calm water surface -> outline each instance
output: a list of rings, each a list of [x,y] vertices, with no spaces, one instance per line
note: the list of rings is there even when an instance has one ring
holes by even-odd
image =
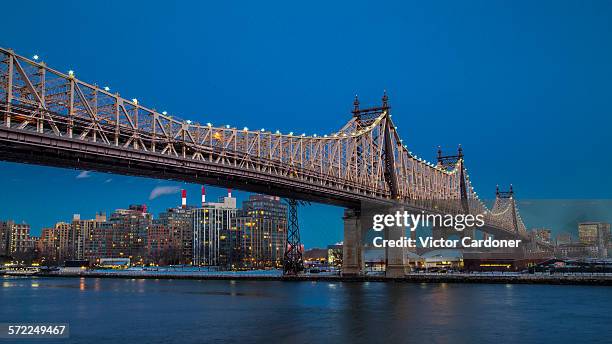
[[[70,324],[70,338],[54,341],[60,343],[220,343],[226,342],[267,343],[337,343],[341,342],[362,343],[396,342],[435,343],[577,343],[612,342],[612,287],[515,285],[367,283],[153,280],[54,278],[6,278],[0,278],[0,322],[16,321],[31,322],[65,322]],[[44,342],[39,340],[20,340],[24,343]]]

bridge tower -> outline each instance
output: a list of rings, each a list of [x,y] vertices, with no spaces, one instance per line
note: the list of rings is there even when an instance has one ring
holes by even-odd
[[[356,147],[356,162],[357,170],[362,171],[362,153],[368,144],[377,145],[368,151],[379,151],[382,165],[382,180],[386,185],[392,200],[399,200],[401,196],[396,157],[397,142],[394,138],[395,133],[390,113],[389,98],[385,90],[381,100],[381,105],[367,108],[360,108],[360,103],[357,95],[354,100],[352,113],[357,125],[357,129],[366,128],[383,116],[381,122],[382,128],[376,141],[368,143],[362,136]],[[382,208],[377,205],[362,203],[360,209],[347,209],[344,214],[343,275],[357,275],[363,272],[363,242],[372,226],[372,213],[389,213],[402,212],[404,209],[402,205],[388,205]],[[400,277],[405,275],[405,267],[403,261],[404,253],[403,248],[385,248],[386,264],[386,277]],[[405,233],[405,228],[387,228],[384,233],[387,240],[399,240]],[[416,235],[412,231],[410,235]]]
[[[462,146],[459,143],[456,155],[444,155],[440,146],[438,146],[437,157],[437,162],[439,167],[449,170],[457,169],[459,172],[459,197],[463,213],[466,214],[470,211],[464,161],[464,155]],[[453,234],[461,234],[462,237],[474,237],[476,231],[472,228],[467,228],[459,233],[455,229],[434,228],[433,233],[434,238],[445,238]]]
[[[499,185],[496,186],[496,197],[492,212],[502,212],[505,210],[504,222],[509,223],[509,227],[515,234],[495,235],[495,239],[511,239],[515,237],[523,237],[527,236],[526,229],[517,211],[516,201],[514,196],[514,192],[512,184],[510,184],[508,191],[500,191]],[[523,259],[526,257],[528,245],[535,248],[536,243],[530,243],[526,242],[515,249],[509,249],[510,253],[514,259]]]
[[[461,200],[467,201],[468,197],[467,186],[465,178],[464,158],[463,149],[460,143],[456,155],[449,155],[445,156],[442,154],[442,150],[440,146],[438,146],[438,152],[437,160],[440,167],[451,170],[457,167],[459,171],[460,175],[460,196]]]
[[[496,187],[496,203],[509,203],[511,214],[512,230],[517,234],[519,234],[519,227],[516,210],[513,187],[511,183],[508,191],[500,191],[498,184]]]
[[[296,275],[304,270],[303,261],[303,256],[297,212],[298,205],[301,203],[294,199],[287,199],[288,209],[288,223],[287,230],[288,228],[286,246],[284,255],[283,268],[283,275]]]
[[[391,135],[391,129],[392,123],[390,119],[390,108],[388,104],[389,99],[385,90],[382,99],[382,104],[381,108],[382,112],[386,112],[388,114],[385,118],[386,122],[384,136],[384,155],[385,167],[384,178],[388,185],[391,192],[392,199],[397,199],[399,196],[399,183],[395,166],[395,156],[393,152],[393,143]]]

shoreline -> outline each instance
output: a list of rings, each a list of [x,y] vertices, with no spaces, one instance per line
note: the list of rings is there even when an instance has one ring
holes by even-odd
[[[151,274],[141,273],[137,274],[89,272],[64,272],[60,273],[43,273],[28,277],[81,278],[107,278],[130,279],[159,279],[200,280],[229,280],[254,281],[317,282],[382,282],[405,283],[453,283],[476,284],[530,284],[553,285],[577,285],[612,286],[612,276],[585,275],[556,275],[512,274],[505,275],[497,274],[493,275],[475,274],[411,274],[401,277],[368,276],[308,275],[293,276],[271,275],[256,276],[252,275],[206,275],[184,274]]]

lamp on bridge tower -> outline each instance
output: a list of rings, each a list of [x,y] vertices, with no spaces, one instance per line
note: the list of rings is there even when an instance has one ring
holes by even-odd
[[[359,114],[360,110],[359,106],[360,104],[358,97],[358,95],[355,95],[355,98],[353,103],[354,107],[353,111],[351,112],[355,115],[353,116],[357,116]]]
[[[388,98],[387,94],[385,89],[383,95],[382,100],[382,106],[383,110],[387,110],[389,108],[388,103]]]

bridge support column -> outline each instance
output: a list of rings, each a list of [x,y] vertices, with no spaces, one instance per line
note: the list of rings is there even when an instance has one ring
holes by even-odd
[[[362,274],[363,258],[361,221],[359,211],[351,209],[346,209],[343,216],[344,224],[343,258],[342,264],[342,276],[354,276]]]
[[[403,247],[385,247],[386,263],[386,268],[385,277],[395,278],[400,277],[404,277],[406,273],[406,267],[404,263],[404,251],[407,249]],[[385,239],[390,240],[397,240],[406,236],[406,228],[402,226],[393,226],[385,229]],[[388,209],[388,214],[394,214],[397,212],[403,213],[404,209],[403,207],[392,207]]]
[[[462,233],[452,228],[437,227],[433,227],[435,228],[432,228],[432,237],[435,239],[448,239],[453,235],[458,235],[461,239],[463,231]]]
[[[476,233],[476,231],[474,227],[469,227],[471,228],[465,228],[461,233],[460,231],[460,236],[463,238],[468,237],[474,239],[475,239]]]

